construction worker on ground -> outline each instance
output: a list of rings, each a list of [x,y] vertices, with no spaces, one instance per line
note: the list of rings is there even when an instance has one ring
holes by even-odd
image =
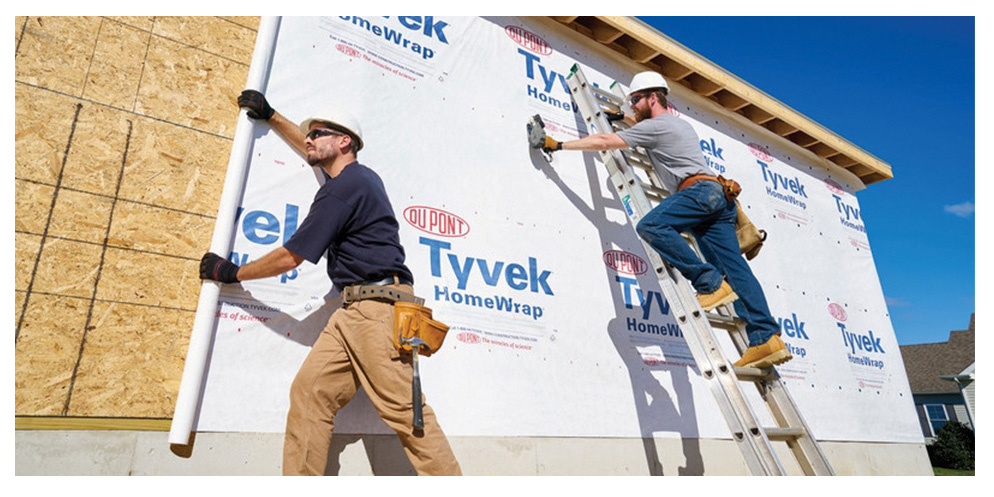
[[[736,312],[747,324],[746,329],[750,345],[735,367],[765,367],[787,361],[792,357],[779,336],[779,326],[771,315],[762,289],[740,252],[734,225],[737,215],[735,199],[727,199],[722,185],[708,167],[699,146],[699,138],[690,124],[669,112],[667,103],[668,85],[660,74],[648,70],[633,77],[627,99],[634,116],[623,116],[633,127],[614,133],[598,133],[576,140],[559,142],[546,135],[543,150],[548,153],[560,150],[595,151],[639,147],[647,151],[656,172],[666,190],[672,194],[665,198],[637,224],[636,230],[662,257],[691,281],[702,307],[707,311],[733,301]],[[681,232],[693,233],[706,260],[702,261],[681,236]]]
[[[241,266],[210,252],[202,257],[200,278],[229,283],[280,275],[298,266],[305,259],[315,264],[327,252],[329,278],[343,296],[343,307],[334,312],[304,361],[291,386],[283,456],[284,475],[324,475],[336,412],[348,403],[361,385],[384,422],[396,431],[412,465],[419,475],[458,475],[462,472],[430,406],[423,405],[424,429],[412,428],[412,364],[409,356],[401,356],[392,339],[394,316],[393,302],[382,297],[366,298],[357,295],[345,303],[345,297],[361,286],[364,292],[384,286],[407,301],[413,298],[413,273],[405,266],[405,253],[399,238],[399,226],[382,181],[373,170],[357,161],[357,153],[363,148],[362,131],[355,117],[343,110],[332,107],[297,125],[274,110],[260,92],[246,89],[237,100],[250,118],[264,120],[295,150],[323,172],[325,183],[318,189],[306,218],[286,243],[261,258]]]

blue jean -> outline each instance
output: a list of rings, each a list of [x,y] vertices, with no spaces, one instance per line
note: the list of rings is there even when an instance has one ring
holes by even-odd
[[[746,322],[746,330],[750,346],[762,344],[779,331],[779,326],[771,314],[762,289],[740,251],[734,225],[737,215],[735,202],[727,200],[719,183],[712,181],[702,181],[696,185],[680,191],[664,199],[638,223],[636,230],[661,256],[689,280],[698,293],[712,293],[720,287],[724,276],[739,298],[734,303],[735,312]],[[687,231],[694,235],[707,262],[700,259],[679,233]]]

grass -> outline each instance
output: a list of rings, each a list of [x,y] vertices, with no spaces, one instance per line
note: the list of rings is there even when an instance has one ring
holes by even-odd
[[[933,467],[933,469],[935,476],[974,476],[976,470],[962,470]]]

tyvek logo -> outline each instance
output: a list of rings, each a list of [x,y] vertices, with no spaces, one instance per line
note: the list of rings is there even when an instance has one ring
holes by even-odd
[[[347,46],[343,44],[337,44],[336,49],[342,53],[348,56],[357,58],[361,55],[359,51],[351,47]]]
[[[444,237],[462,237],[469,233],[470,229],[469,224],[459,216],[440,209],[424,206],[411,206],[406,208],[403,214],[404,219],[412,226],[424,232]]]
[[[831,303],[828,307],[828,311],[831,316],[838,321],[846,322],[847,318],[847,315],[842,306],[836,303]]]
[[[620,273],[634,275],[644,274],[648,268],[648,264],[642,258],[635,254],[629,252],[616,250],[611,250],[604,253],[602,258],[606,265]]]
[[[461,332],[455,336],[460,341],[469,344],[476,344],[481,342],[481,338],[477,335],[473,333],[467,332]]]
[[[761,160],[768,162],[772,161],[772,157],[762,145],[755,143],[749,143],[749,149],[752,154]]]
[[[506,34],[519,45],[532,52],[541,55],[548,55],[552,53],[552,48],[543,38],[521,27],[508,25],[505,29]]]

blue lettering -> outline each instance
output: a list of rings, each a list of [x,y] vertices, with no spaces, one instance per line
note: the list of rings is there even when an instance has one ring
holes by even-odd
[[[844,344],[850,349],[851,353],[855,354],[857,349],[867,352],[880,353],[886,353],[880,342],[880,338],[874,336],[872,330],[868,331],[868,335],[861,335],[846,331],[844,323],[836,323],[840,329],[843,336]]]
[[[283,241],[284,245],[295,232],[297,228],[298,210],[298,206],[290,204],[286,204],[285,219],[284,223],[285,227],[284,232]]]
[[[228,258],[231,261],[235,264],[239,266],[245,265],[248,261],[248,254],[240,254],[232,251]]]
[[[448,254],[448,257],[453,270],[458,282],[457,287],[462,290],[466,289],[469,275],[473,265],[474,259],[472,258],[467,258],[461,270],[459,264],[458,257],[454,254]]]
[[[802,321],[799,321],[796,313],[792,313],[792,318],[776,318],[783,333],[790,337],[808,340],[809,338],[804,329],[806,322]]]
[[[279,233],[280,227],[278,219],[270,213],[263,211],[253,211],[246,214],[243,224],[243,233],[249,241],[260,244],[272,244],[280,238],[274,233]],[[267,234],[259,234],[260,231]]]
[[[403,38],[400,32],[386,27],[383,28],[384,33],[383,34],[385,39],[393,42],[399,46]]]
[[[719,159],[724,160],[722,155],[723,149],[717,146],[713,138],[711,138],[709,142],[705,140],[700,140],[700,145],[702,152],[704,152],[714,156]]]
[[[790,179],[775,172],[764,162],[757,160],[757,162],[761,167],[765,181],[773,186],[773,192],[781,189],[788,190],[802,197],[808,198],[804,190],[804,186],[797,177]]]
[[[510,288],[517,290],[529,289],[535,293],[543,292],[548,295],[555,295],[548,281],[552,271],[539,269],[538,262],[534,257],[529,257],[527,271],[522,264],[509,264],[503,261],[495,261],[492,266],[486,259],[470,257],[460,260],[460,256],[454,253],[447,253],[450,265],[458,283],[458,288],[462,290],[467,288],[474,267],[478,268],[482,282],[489,286],[495,286],[499,283],[502,267],[504,280]],[[425,237],[419,237],[419,243],[429,247],[429,257],[432,277],[442,277],[441,264],[440,260],[443,250],[451,251],[451,244]]]
[[[537,260],[533,257],[529,257],[529,279],[532,293],[538,293],[540,286],[543,292],[551,296],[553,293],[547,282],[548,277],[552,274],[547,269],[540,274],[538,272]]]
[[[518,290],[524,290],[528,285],[528,281],[527,283],[528,276],[524,268],[518,264],[509,264],[506,271],[505,278],[508,285],[512,288]]]
[[[442,249],[447,250],[451,248],[451,243],[440,241],[424,237],[419,237],[419,243],[430,246],[430,263],[432,276],[439,277],[441,276],[440,263],[440,253]]]
[[[487,261],[482,259],[477,259],[477,263],[485,283],[490,286],[496,286],[499,280],[500,274],[503,267],[504,263],[499,261],[495,263],[492,271],[488,271]]]

